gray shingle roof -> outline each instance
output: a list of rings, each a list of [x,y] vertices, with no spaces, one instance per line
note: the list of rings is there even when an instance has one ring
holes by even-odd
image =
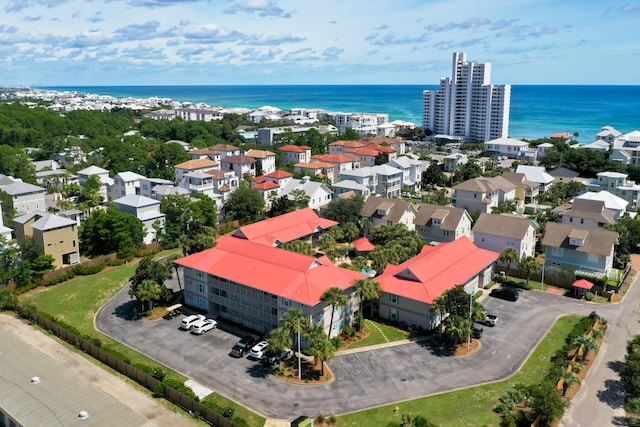
[[[595,254],[606,256],[610,255],[612,249],[619,235],[615,232],[598,228],[588,229],[583,229],[566,224],[548,222],[546,228],[542,243],[545,246],[570,249],[579,252]],[[577,230],[585,232],[584,244],[581,246],[574,246],[569,244],[569,236],[573,230]]]
[[[482,213],[476,222],[472,230],[475,233],[480,233],[489,235],[498,236],[514,239],[521,240],[525,237],[529,227],[533,226],[536,228],[535,224],[530,219],[512,215],[499,215]]]
[[[462,208],[458,208],[450,206],[442,206],[431,204],[420,204],[416,217],[414,221],[415,225],[427,226],[432,219],[441,219],[442,223],[440,228],[444,230],[455,230],[466,213],[466,210]]]
[[[412,209],[415,210],[410,202],[404,200],[383,198],[384,197],[370,196],[366,201],[361,212],[361,216],[369,218],[374,217],[378,217],[377,212],[379,208],[386,210],[388,210],[388,214],[382,217],[380,217],[386,221],[390,221],[395,224],[399,222],[405,212]]]

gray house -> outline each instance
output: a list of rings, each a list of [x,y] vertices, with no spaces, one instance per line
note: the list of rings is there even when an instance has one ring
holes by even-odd
[[[455,240],[462,236],[471,237],[471,218],[469,214],[465,209],[448,206],[442,206],[431,204],[421,204],[418,209],[414,222],[416,231],[418,231],[423,239],[428,242],[450,242]]]

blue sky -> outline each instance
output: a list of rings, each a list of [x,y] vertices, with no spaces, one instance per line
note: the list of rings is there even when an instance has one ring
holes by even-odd
[[[437,84],[440,77],[451,75],[451,56],[454,51],[466,52],[468,59],[493,63],[492,83],[500,84],[640,84],[640,48],[640,2],[588,0],[440,0],[84,0],[2,0],[0,6],[0,56],[4,59],[0,71],[0,85],[185,85],[208,84]]]

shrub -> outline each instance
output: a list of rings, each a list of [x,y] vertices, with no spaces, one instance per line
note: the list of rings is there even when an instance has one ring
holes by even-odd
[[[241,427],[249,427],[249,423],[244,419],[240,417],[234,417],[232,420],[235,424]]]
[[[342,333],[347,335],[350,337],[354,337],[356,333],[356,332],[355,328],[349,325],[345,325],[342,329]]]
[[[181,382],[172,378],[166,378],[163,380],[164,384],[185,395],[199,402],[199,399],[192,389]]]
[[[222,414],[225,418],[230,419],[232,419],[235,411],[235,409],[231,407],[225,407],[222,412]]]
[[[93,266],[88,266],[88,267],[81,264],[77,265],[73,268],[73,272],[77,275],[91,275],[96,274],[103,270],[106,266],[105,263],[99,263]]]
[[[164,397],[165,387],[163,383],[164,382],[159,382],[153,391],[153,397],[157,398]]]
[[[640,397],[635,397],[627,400],[625,404],[624,409],[628,412],[635,414],[640,414]]]
[[[166,376],[166,372],[161,368],[157,366],[151,366],[140,364],[135,364],[134,366],[144,372],[156,379],[163,381]]]
[[[12,291],[7,289],[0,292],[0,310],[13,310],[17,303],[17,295]]]
[[[587,292],[585,297],[587,301],[593,301],[594,297],[595,299],[595,294],[594,294],[591,292]]]
[[[331,340],[330,340],[334,347],[334,348],[339,349],[342,344],[342,338],[339,336],[338,336],[331,338]]]

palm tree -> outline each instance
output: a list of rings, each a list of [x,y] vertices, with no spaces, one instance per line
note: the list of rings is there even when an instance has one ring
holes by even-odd
[[[445,337],[449,343],[455,346],[456,345],[462,342],[470,335],[471,331],[471,320],[467,318],[460,316],[449,316],[444,320],[445,328]]]
[[[320,249],[324,252],[327,253],[331,250],[332,250],[336,243],[335,239],[334,238],[331,234],[323,234],[318,241]]]
[[[581,361],[584,361],[589,351],[592,350],[598,351],[599,347],[596,341],[593,337],[586,335],[576,337],[573,341],[572,344],[578,347],[583,346],[583,351]]]
[[[324,376],[324,366],[325,362],[331,360],[335,356],[336,350],[332,342],[328,338],[327,336],[323,334],[323,337],[312,345],[310,352],[316,362],[321,362],[321,375]]]
[[[520,260],[519,265],[520,269],[525,273],[527,278],[526,280],[526,284],[528,287],[531,274],[539,271],[541,267],[540,264],[535,257],[531,256],[527,256],[529,257],[524,257]]]
[[[341,289],[337,287],[330,287],[321,295],[320,300],[327,306],[331,306],[331,315],[329,333],[328,335],[330,339],[333,325],[334,314],[336,309],[340,309],[346,307],[348,303],[348,299]]]
[[[349,243],[350,246],[352,242],[359,234],[359,230],[356,224],[352,222],[349,222],[343,225],[342,226],[342,230],[344,237]]]
[[[487,311],[485,307],[480,303],[474,300],[472,306],[472,320],[476,322],[483,322],[486,320],[487,316]]]
[[[379,298],[381,293],[381,288],[378,282],[368,278],[364,278],[366,279],[361,279],[355,282],[354,287],[355,291],[359,298],[359,328],[362,329],[363,323],[363,306],[365,301],[371,301]],[[371,304],[371,317],[373,317],[373,304]]]
[[[605,329],[603,328],[592,328],[591,331],[593,338],[597,340],[603,337],[605,333]]]
[[[509,275],[510,271],[510,267],[512,263],[517,261],[518,257],[517,251],[515,249],[511,248],[507,248],[499,255],[499,260],[507,266],[507,273],[505,274]]]
[[[579,377],[575,372],[564,369],[563,368],[561,376],[558,378],[563,380],[563,396],[565,395],[567,391],[571,384],[575,383],[579,383],[582,381]]]
[[[298,337],[298,332],[302,333],[307,330],[308,326],[308,320],[299,309],[291,309],[280,319],[282,327],[290,337],[294,336]],[[300,352],[300,348],[298,346],[296,351]],[[296,340],[296,344],[297,342],[300,340]]]
[[[291,336],[287,330],[282,327],[271,330],[269,338],[266,339],[269,344],[269,348],[277,355],[281,355],[285,350],[292,348],[292,341]]]

